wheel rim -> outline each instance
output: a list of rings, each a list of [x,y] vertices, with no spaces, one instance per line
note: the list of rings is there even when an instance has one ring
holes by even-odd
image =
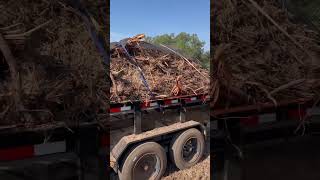
[[[182,156],[184,160],[191,163],[195,161],[196,161],[197,157],[199,153],[198,152],[199,148],[200,148],[198,144],[197,138],[193,137],[192,137],[188,139],[187,139],[183,146],[182,151]]]
[[[160,158],[155,154],[146,154],[142,156],[136,161],[136,162],[133,169],[133,178],[134,180],[138,180],[142,179],[151,180],[155,179],[160,172]]]

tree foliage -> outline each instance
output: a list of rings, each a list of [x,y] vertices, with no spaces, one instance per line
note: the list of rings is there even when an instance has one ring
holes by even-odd
[[[151,43],[160,45],[161,44],[168,46],[177,50],[181,52],[181,53],[189,58],[199,60],[205,68],[209,68],[210,51],[205,52],[204,49],[205,42],[200,40],[196,34],[189,34],[185,32],[182,32],[176,35],[172,33],[173,34],[165,34],[153,37],[145,37],[146,41]]]

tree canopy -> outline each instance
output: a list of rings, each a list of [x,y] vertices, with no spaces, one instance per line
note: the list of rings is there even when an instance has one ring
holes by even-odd
[[[205,42],[200,40],[196,34],[189,34],[185,32],[182,32],[176,35],[172,33],[173,34],[166,34],[160,35],[153,37],[145,37],[146,41],[155,44],[162,44],[171,47],[180,51],[181,53],[189,58],[195,59],[200,61],[205,68],[209,68],[210,52],[208,51],[205,52],[204,49]]]

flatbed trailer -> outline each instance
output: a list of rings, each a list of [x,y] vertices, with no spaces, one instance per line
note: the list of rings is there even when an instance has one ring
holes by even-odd
[[[110,103],[110,130],[111,128],[110,139],[111,148],[110,157],[110,165],[114,171],[121,180],[150,179],[160,179],[165,171],[168,162],[172,162],[180,169],[184,169],[195,165],[202,157],[205,146],[205,140],[209,124],[209,98],[206,94],[195,95],[166,98],[144,102],[138,101],[134,102]]]
[[[315,136],[319,134],[320,126],[320,109],[318,100],[308,99],[297,99],[289,101],[281,101],[276,105],[272,103],[264,103],[253,105],[243,106],[221,109],[211,109],[210,113],[211,129],[211,146],[214,146],[211,150],[216,156],[214,168],[214,178],[219,179],[237,180],[244,179],[242,172],[243,172],[241,164],[242,160],[246,157],[246,150],[256,147],[264,146],[271,146],[280,143],[284,143],[291,140],[301,138],[301,136]]]
[[[4,127],[0,127],[0,179],[17,180],[65,180],[106,179],[108,172],[108,164],[107,155],[109,143],[106,128],[95,122],[80,123],[77,125],[67,127],[64,123],[55,123],[44,124],[31,129],[17,125]]]

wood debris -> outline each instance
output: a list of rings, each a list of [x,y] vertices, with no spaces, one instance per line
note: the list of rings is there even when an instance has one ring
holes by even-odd
[[[130,62],[123,49],[119,44],[113,43],[111,47],[111,75],[114,79],[113,86],[111,89],[111,101],[116,102],[125,101],[148,100],[154,98],[154,99],[168,97],[188,95],[207,93],[209,85],[209,72],[195,61],[186,58],[177,53],[172,49],[165,46],[154,45],[143,41],[133,41],[129,39],[124,39],[125,46],[129,53],[137,62],[137,66]],[[151,96],[143,82],[139,70],[139,66],[146,79],[148,85],[154,97]]]
[[[62,6],[60,1],[20,0],[22,1],[0,1],[0,126],[15,125],[32,128],[37,125],[61,122],[74,125],[84,121],[93,121],[98,120],[107,113],[107,109],[109,89],[109,84],[107,78],[107,70],[102,64],[102,58],[96,49],[83,23],[79,17]],[[100,10],[101,2],[89,0],[90,8],[95,8],[94,12],[104,14],[104,10]],[[105,17],[94,15],[98,22],[102,25],[104,30],[106,30]]]
[[[282,9],[276,0],[229,0],[216,2],[212,10],[212,18],[215,22],[215,30],[212,38],[215,41],[214,46],[211,80],[211,96],[214,97],[212,103],[212,107],[221,108],[231,106],[271,102],[276,105],[279,101],[301,98],[313,98],[319,94],[320,64],[320,49],[319,32],[310,28],[293,18],[289,18],[288,13]]]

